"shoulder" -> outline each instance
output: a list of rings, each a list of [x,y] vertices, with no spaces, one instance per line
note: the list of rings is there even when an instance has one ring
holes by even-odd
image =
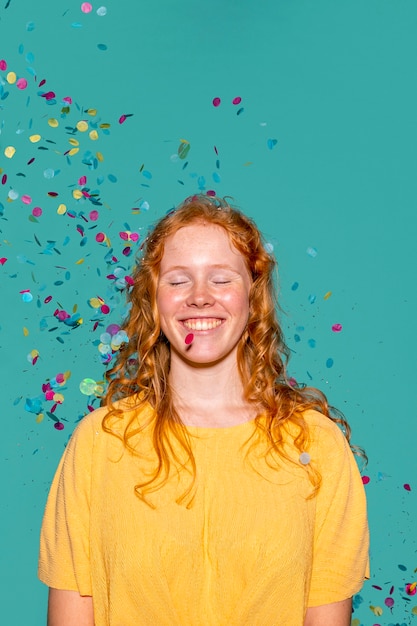
[[[152,408],[147,404],[142,406],[138,401],[137,396],[131,396],[115,402],[113,406],[114,412],[110,411],[108,406],[102,406],[89,413],[80,420],[73,431],[70,441],[78,442],[87,440],[91,440],[107,434],[103,428],[103,420],[108,416],[112,417],[108,427],[113,433],[122,435],[128,423],[135,419],[140,423],[145,422],[149,416],[153,414]]]
[[[313,410],[308,410],[302,414],[308,429],[309,448],[319,464],[325,463],[328,466],[334,463],[339,464],[343,464],[353,459],[353,455],[351,451],[349,443],[345,435],[339,425],[331,419],[317,411]]]

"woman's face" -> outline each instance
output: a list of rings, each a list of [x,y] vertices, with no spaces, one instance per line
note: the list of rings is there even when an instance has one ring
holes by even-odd
[[[238,250],[233,247],[225,230],[215,225],[200,223],[183,227],[165,241],[164,252],[160,267],[156,301],[162,330],[170,343],[172,358],[180,358],[190,364],[201,366],[214,364],[226,358],[236,358],[237,345],[247,324],[249,313],[249,296],[251,280],[244,258]],[[192,343],[187,345],[184,340],[191,332],[194,336]]]

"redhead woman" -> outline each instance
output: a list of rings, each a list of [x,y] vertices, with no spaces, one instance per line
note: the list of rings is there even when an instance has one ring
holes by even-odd
[[[330,408],[324,395],[314,388],[302,388],[287,379],[285,368],[288,354],[276,314],[274,287],[275,262],[253,221],[221,199],[194,195],[160,220],[149,235],[133,275],[134,285],[129,293],[130,313],[123,326],[130,340],[107,375],[109,382],[105,406],[87,415],[76,428],[62,458],[50,490],[42,528],[39,577],[49,587],[48,626],[349,626],[353,598],[368,575],[368,534],[365,497],[361,478],[349,444],[350,428],[342,416]]]

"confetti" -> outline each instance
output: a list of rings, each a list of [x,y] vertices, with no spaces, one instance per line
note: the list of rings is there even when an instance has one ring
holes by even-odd
[[[81,11],[86,14],[90,13],[91,12],[93,8],[91,3],[87,2],[83,2],[81,5]]]
[[[192,343],[194,339],[194,334],[192,333],[190,333],[186,335],[185,339],[185,343],[187,346],[191,344]]]
[[[214,107],[218,107],[221,103],[221,99],[219,97],[215,97],[214,99],[213,97],[212,103]]]
[[[342,326],[340,323],[337,323],[332,325],[332,331],[336,333],[337,333],[341,332],[343,327]]]

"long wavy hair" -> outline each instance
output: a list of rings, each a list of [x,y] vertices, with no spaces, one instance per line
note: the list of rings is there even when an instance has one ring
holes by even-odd
[[[232,245],[243,255],[252,281],[249,298],[249,316],[246,328],[238,344],[237,365],[243,385],[246,400],[259,410],[256,420],[257,432],[267,443],[266,458],[273,467],[277,465],[270,459],[283,458],[290,459],[284,448],[286,428],[290,425],[295,433],[294,444],[301,453],[309,448],[309,429],[302,413],[314,408],[339,425],[349,442],[351,429],[342,414],[329,405],[325,395],[317,389],[300,385],[287,378],[286,370],[289,354],[277,316],[278,304],[276,296],[276,261],[265,245],[258,229],[253,221],[223,199],[198,194],[186,199],[178,208],[167,213],[154,227],[142,245],[142,254],[133,272],[134,283],[129,292],[130,312],[122,326],[130,339],[119,352],[115,364],[106,374],[108,385],[105,401],[108,411],[103,420],[103,429],[121,439],[126,447],[135,454],[135,438],[152,423],[152,434],[156,463],[153,473],[134,487],[136,495],[153,507],[147,496],[167,482],[173,463],[177,470],[184,469],[190,473],[190,485],[176,501],[191,506],[196,470],[188,432],[175,408],[173,394],[168,381],[170,362],[170,345],[161,330],[156,298],[160,265],[164,252],[165,241],[183,227],[202,222],[224,228]],[[123,418],[123,409],[115,405],[115,400],[134,396],[134,409],[152,406],[152,419],[139,426],[134,410],[122,433],[116,424]],[[319,488],[321,478],[313,463],[304,466],[313,487],[313,495]],[[173,438],[180,444],[173,447]]]

